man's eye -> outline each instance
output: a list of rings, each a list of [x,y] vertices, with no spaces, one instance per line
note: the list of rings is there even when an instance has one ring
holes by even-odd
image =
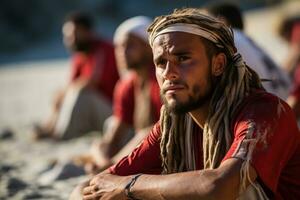
[[[183,62],[188,60],[191,58],[187,56],[179,56],[178,59],[179,62]]]
[[[159,60],[156,62],[156,66],[160,68],[164,68],[165,64],[166,66],[166,61],[162,59],[160,60]]]

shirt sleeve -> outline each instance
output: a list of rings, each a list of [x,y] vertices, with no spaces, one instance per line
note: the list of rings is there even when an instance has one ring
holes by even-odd
[[[72,57],[71,62],[71,70],[70,81],[72,82],[78,78],[81,74],[81,70],[83,63],[82,65],[81,57],[78,55],[76,54]]]
[[[119,80],[115,88],[114,95],[113,112],[114,116],[118,118],[121,121],[129,125],[133,126],[133,122],[134,104],[134,87],[132,82],[127,80]]]
[[[150,174],[160,174],[162,170],[161,166],[160,151],[160,127],[158,122],[154,126],[149,135],[145,138],[141,144],[136,147],[132,153],[122,159],[116,164],[109,168],[110,173],[122,176],[125,176],[139,173]]]
[[[234,141],[224,158],[223,161],[232,158],[238,158],[244,160],[249,159],[252,166],[256,171],[259,178],[269,189],[275,193],[279,180],[280,175],[284,167],[292,156],[296,149],[299,142],[299,133],[294,115],[287,104],[276,97],[270,95],[270,96],[261,101],[260,99],[255,99],[243,108],[239,115],[238,115],[234,124]]]

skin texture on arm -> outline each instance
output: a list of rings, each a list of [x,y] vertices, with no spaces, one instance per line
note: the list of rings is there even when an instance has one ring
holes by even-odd
[[[102,147],[100,143],[95,143],[93,148],[92,149],[92,164],[91,162],[87,163],[86,168],[87,172],[89,173],[96,174],[100,172],[110,166],[116,163],[124,157],[126,156],[133,151],[148,134],[149,134],[151,127],[149,127],[138,131],[135,135],[127,144],[123,147],[112,157],[108,157],[108,155],[104,152],[108,149],[103,149],[105,148],[104,144]]]
[[[151,200],[163,200],[170,199],[174,200],[195,199],[236,199],[239,193],[240,177],[240,170],[242,163],[242,161],[238,159],[232,158],[223,162],[217,169],[207,170],[202,170],[164,175],[144,175],[140,176],[132,188],[131,191],[136,199]],[[84,199],[114,199],[112,200],[124,199],[124,189],[127,183],[131,180],[132,176],[119,176],[101,173],[93,178],[88,186],[84,188]],[[254,169],[250,166],[250,177],[253,182],[257,176]]]
[[[118,153],[111,159],[112,164],[114,164],[116,163],[124,157],[133,151],[140,143],[149,133],[152,127],[147,127],[149,128],[145,128],[139,131],[135,135]]]
[[[113,118],[107,129],[106,133],[105,133],[103,138],[100,141],[96,142],[92,145],[91,152],[92,159],[95,166],[91,167],[92,166],[88,167],[93,169],[99,172],[111,165],[113,164],[111,160],[112,157],[120,150],[122,141],[129,128],[129,126],[121,121],[115,118]]]
[[[86,173],[91,174],[97,174],[101,172],[105,169],[113,164],[112,157],[122,148],[121,144],[124,137],[128,131],[129,127],[128,125],[113,117],[108,124],[106,132],[101,140],[93,142],[89,154],[81,156],[72,160],[78,165],[83,165]]]

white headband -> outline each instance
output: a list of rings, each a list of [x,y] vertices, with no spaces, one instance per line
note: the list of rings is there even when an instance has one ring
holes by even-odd
[[[150,45],[153,46],[153,43],[156,37],[160,35],[165,33],[176,32],[183,32],[201,36],[202,37],[207,39],[212,42],[216,44],[217,46],[222,48],[223,46],[219,44],[217,39],[217,35],[210,31],[194,24],[180,23],[176,23],[178,24],[173,24],[158,32],[154,34],[153,34],[151,38],[149,38]]]

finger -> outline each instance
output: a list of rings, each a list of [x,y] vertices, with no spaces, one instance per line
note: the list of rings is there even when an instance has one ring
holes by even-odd
[[[97,192],[88,194],[83,196],[83,199],[85,200],[85,199],[89,200],[93,199],[91,200],[100,200],[98,199],[102,196],[100,191]]]
[[[96,199],[96,198],[95,194],[87,194],[89,195],[84,195],[83,198],[83,200],[92,200]]]
[[[94,193],[98,191],[99,189],[98,185],[90,185],[92,186],[88,186],[86,189],[86,192],[89,193]],[[84,190],[83,191],[84,193]]]
[[[97,192],[99,189],[98,185],[93,185],[93,192]]]
[[[93,193],[94,189],[94,186],[88,186],[83,189],[83,194],[88,194]]]
[[[94,185],[96,183],[96,179],[95,181],[96,177],[93,177],[90,181],[89,185]]]

